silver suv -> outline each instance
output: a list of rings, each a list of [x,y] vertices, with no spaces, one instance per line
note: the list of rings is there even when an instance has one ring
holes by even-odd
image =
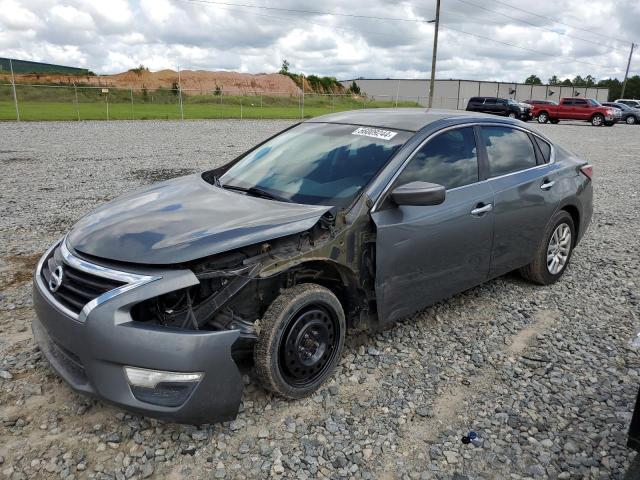
[[[618,99],[614,102],[624,104],[632,108],[640,108],[640,100],[630,99]]]

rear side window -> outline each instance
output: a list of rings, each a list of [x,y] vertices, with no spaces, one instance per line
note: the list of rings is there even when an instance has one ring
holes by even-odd
[[[550,161],[551,151],[551,147],[549,143],[545,141],[538,137],[535,136],[533,137],[541,152],[544,160],[544,163],[549,163]]]
[[[564,105],[573,105],[573,101],[568,99],[564,99],[566,100],[562,100],[561,104]]]
[[[490,175],[492,177],[503,175],[536,166],[536,159],[534,149],[528,135],[523,131],[506,127],[481,127],[481,138],[486,148],[489,163]]]
[[[486,98],[484,103],[487,104],[496,104],[496,99],[494,98]]]
[[[445,188],[450,189],[470,184],[478,181],[478,166],[477,153],[474,134],[472,127],[466,127],[445,132],[430,140],[416,153],[398,179],[398,186],[416,181],[429,182],[445,186]]]

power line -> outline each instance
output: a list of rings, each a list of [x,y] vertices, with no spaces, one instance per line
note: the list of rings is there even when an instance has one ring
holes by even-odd
[[[606,38],[614,39],[623,43],[632,43],[629,41],[616,38],[609,35],[600,33],[596,31],[589,30],[584,28],[569,24],[559,21],[555,18],[535,13],[521,8],[513,5],[507,2],[500,0],[493,0],[494,2],[499,3],[506,6],[511,8],[543,19],[549,20],[554,23],[560,24],[570,28],[583,31],[591,34],[600,36]]]
[[[384,32],[365,29],[344,27],[339,27],[322,23],[311,21],[305,19],[305,24],[318,26],[346,32],[359,34],[366,33],[372,35],[383,37],[388,37],[388,33]],[[251,15],[263,18],[266,18],[289,22],[297,17],[288,16],[286,17],[253,12],[247,12]],[[202,6],[208,6],[228,10],[233,10],[237,6],[231,6],[207,5],[210,3],[203,0],[177,0],[180,1],[190,3],[199,3],[204,5]]]
[[[457,0],[458,2],[476,7],[477,8],[500,15],[505,17],[534,27],[540,29],[548,31],[555,34],[562,35],[576,39],[593,44],[599,46],[604,45],[600,42],[584,38],[569,34],[565,32],[560,32],[548,27],[540,25],[535,24],[526,20],[515,17],[499,11],[498,10],[494,10],[467,0]],[[626,50],[617,47],[607,46],[613,50],[624,51],[626,54]]]
[[[573,57],[569,57],[569,61],[558,59],[558,55],[554,53],[544,52],[508,42],[506,42],[489,37],[473,33],[442,24],[441,21],[441,28],[452,30],[463,34],[490,41],[515,48],[555,58],[558,63],[580,63],[605,69],[619,69],[616,67],[579,60]],[[247,4],[239,4],[214,0],[178,0],[183,2],[225,9],[262,7],[250,6]],[[339,27],[331,25],[305,20],[306,24],[310,24],[333,29],[353,32],[358,33],[367,33],[380,36],[386,36],[386,33],[367,30]],[[252,12],[248,12],[252,15],[286,21],[291,21],[293,17],[281,17],[273,15],[269,15]],[[278,10],[295,13],[311,13],[308,10],[300,11],[296,9],[288,9],[273,7],[263,7],[270,10]],[[375,17],[378,21],[386,18],[380,17]],[[349,14],[335,15],[340,16],[349,16]],[[427,21],[419,21],[422,23],[427,23]],[[332,15],[332,13],[326,13],[326,15]],[[419,20],[407,20],[410,21],[417,21]]]
[[[270,10],[295,13],[299,13],[315,15],[323,15],[356,18],[379,20],[407,22],[422,23],[432,23],[432,20],[403,18],[397,17],[375,16],[351,14],[336,12],[309,10],[266,6],[262,5],[235,3],[213,0],[180,0],[183,1],[193,3],[199,3],[237,7]]]
[[[457,29],[448,25],[444,25],[444,28],[468,35],[498,43],[520,49],[534,53],[542,54],[543,55],[558,58],[558,55],[554,53],[544,52],[533,49],[519,45],[499,40],[489,37],[469,32],[463,30]],[[573,57],[568,57],[574,62],[598,67],[608,69],[615,68],[616,70],[619,68],[590,62],[583,61]],[[568,63],[570,62],[565,62],[559,61],[559,63]]]

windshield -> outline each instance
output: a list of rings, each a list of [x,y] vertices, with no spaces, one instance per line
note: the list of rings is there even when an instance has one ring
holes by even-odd
[[[275,198],[296,203],[341,206],[347,206],[370,180],[376,175],[391,157],[412,134],[406,132],[350,125],[323,123],[303,123],[275,137],[248,154],[226,172],[219,180],[223,188],[233,188],[265,193]]]
[[[508,99],[507,102],[512,105],[518,105],[518,102],[515,101],[511,99]]]
[[[599,102],[593,99],[587,99],[588,102],[590,106],[592,106],[597,107],[602,106]]]

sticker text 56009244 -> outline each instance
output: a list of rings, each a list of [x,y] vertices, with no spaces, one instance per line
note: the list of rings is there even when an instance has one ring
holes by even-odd
[[[370,137],[385,140],[389,140],[393,138],[397,133],[392,131],[375,128],[367,127],[360,127],[351,133],[354,135],[358,135]]]

